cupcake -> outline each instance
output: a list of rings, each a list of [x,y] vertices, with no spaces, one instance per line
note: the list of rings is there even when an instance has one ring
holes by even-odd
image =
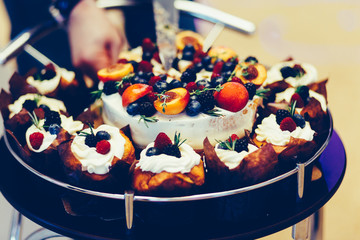
[[[175,195],[190,194],[204,184],[204,169],[203,162],[200,155],[194,151],[192,147],[180,140],[180,134],[175,133],[174,142],[164,133],[159,133],[154,142],[150,143],[145,149],[141,151],[139,161],[136,162],[132,174],[132,186],[137,193],[152,195]]]
[[[59,146],[59,154],[62,160],[66,175],[71,183],[79,186],[101,191],[120,192],[124,190],[128,184],[128,175],[129,169],[135,158],[135,151],[133,146],[128,137],[118,128],[107,125],[102,125],[95,129],[91,127],[84,129],[71,140],[64,143]]]

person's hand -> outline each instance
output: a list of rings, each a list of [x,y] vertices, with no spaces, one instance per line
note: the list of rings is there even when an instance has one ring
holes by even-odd
[[[120,31],[114,27],[107,17],[104,10],[97,7],[94,0],[81,0],[73,9],[70,15],[68,25],[69,38],[73,65],[83,71],[87,75],[93,79],[96,79],[96,72],[100,69],[111,65],[116,62],[118,56],[121,48],[125,41],[123,36],[120,35]]]

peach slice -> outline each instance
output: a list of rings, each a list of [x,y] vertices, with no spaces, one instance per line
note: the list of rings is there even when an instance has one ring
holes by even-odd
[[[176,46],[179,51],[181,51],[184,49],[185,45],[189,44],[193,45],[196,51],[202,50],[203,44],[204,39],[203,38],[201,35],[192,31],[182,31],[176,35]]]
[[[249,99],[248,91],[247,90],[241,83],[235,82],[228,82],[222,85],[223,88],[219,91],[221,92],[215,92],[214,96],[219,106],[220,107],[226,110],[233,112],[237,112],[244,108],[246,105]]]
[[[258,63],[252,64],[248,62],[243,62],[237,66],[235,70],[236,74],[235,75],[240,78],[243,83],[244,84],[250,82],[254,83],[257,87],[261,86],[266,79],[267,77],[267,71],[265,67],[261,64]]]
[[[134,84],[126,88],[122,95],[122,103],[123,107],[125,107],[129,105],[130,103],[134,102],[149,93],[153,91],[153,89],[150,85],[144,84]]]
[[[232,58],[237,56],[236,52],[232,49],[227,47],[221,46],[215,46],[217,47],[213,47],[209,50],[208,55],[213,58],[214,62],[216,58],[219,58],[226,62],[227,61]]]
[[[128,74],[134,72],[134,69],[131,63],[118,63],[116,64],[115,64],[105,68],[99,70],[97,73],[99,80],[104,82],[109,81],[118,81]]]
[[[188,91],[184,88],[176,88],[168,91],[164,93],[164,97],[161,97],[154,102],[154,105],[155,109],[161,113],[168,115],[175,115],[181,113],[186,107],[190,99],[190,95]]]

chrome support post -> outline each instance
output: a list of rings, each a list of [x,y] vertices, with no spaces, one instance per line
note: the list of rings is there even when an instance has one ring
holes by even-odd
[[[57,233],[56,233],[44,228],[41,228],[39,229],[28,236],[25,240],[44,240],[53,238],[62,237],[64,237],[63,236]]]
[[[125,207],[126,221],[127,229],[131,229],[133,225],[133,216],[134,198],[134,192],[132,191],[125,191],[124,198],[125,196]]]
[[[9,240],[19,240],[21,236],[21,232],[22,216],[18,211],[14,209],[12,214],[12,218],[10,232]]]

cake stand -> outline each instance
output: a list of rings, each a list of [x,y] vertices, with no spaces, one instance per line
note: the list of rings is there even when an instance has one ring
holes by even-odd
[[[64,192],[57,186],[31,173],[15,160],[5,145],[3,138],[1,142],[1,151],[3,171],[0,177],[1,192],[10,204],[18,211],[29,219],[45,228],[66,236],[78,239],[140,239],[183,238],[212,239],[248,239],[262,237],[276,232],[298,223],[298,229],[303,224],[308,224],[307,218],[325,205],[338,189],[344,176],[346,167],[346,156],[343,144],[336,131],[334,131],[327,147],[318,159],[323,175],[323,180],[312,184],[308,187],[307,192],[302,199],[289,197],[285,202],[281,199],[281,206],[274,204],[274,209],[268,208],[265,215],[258,215],[256,212],[245,221],[238,219],[234,221],[228,221],[224,220],[223,224],[213,224],[215,218],[202,222],[187,224],[157,224],[156,219],[153,225],[149,221],[145,223],[135,215],[133,227],[129,230],[126,226],[126,219],[113,216],[101,217],[95,216],[73,216],[65,212],[63,202]],[[123,203],[119,203],[119,208],[123,208]],[[261,206],[253,206],[255,210]],[[117,211],[116,204],[113,212]],[[163,219],[165,223],[167,219]]]

